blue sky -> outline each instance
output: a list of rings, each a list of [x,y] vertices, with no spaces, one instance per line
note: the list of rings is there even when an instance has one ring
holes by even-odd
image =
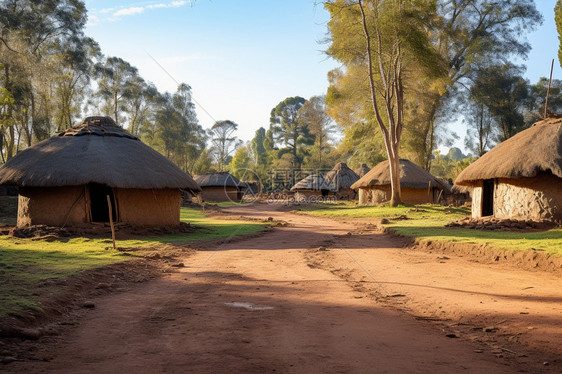
[[[128,1],[85,0],[90,15],[86,33],[99,43],[105,55],[121,57],[137,67],[144,78],[152,82],[162,91],[175,91],[177,83],[152,60],[151,55],[176,81],[191,84],[200,123],[207,128],[216,120],[230,119],[240,124],[238,136],[245,140],[251,139],[258,127],[268,125],[271,108],[287,97],[299,95],[306,98],[325,93],[328,86],[327,72],[338,65],[323,53],[328,46],[320,42],[326,37],[327,12],[313,0],[199,0],[195,2],[176,0]],[[534,83],[541,76],[548,76],[551,59],[557,56],[558,41],[553,16],[554,0],[536,0],[537,6],[546,19],[542,27],[527,37],[533,48],[529,56],[527,78]],[[462,137],[456,144],[462,148],[465,130],[459,122],[450,126]],[[554,78],[562,78],[560,66],[556,60]]]

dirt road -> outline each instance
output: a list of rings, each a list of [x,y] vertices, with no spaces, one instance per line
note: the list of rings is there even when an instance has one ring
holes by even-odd
[[[195,255],[184,259],[185,267],[158,280],[136,286],[127,291],[95,299],[96,307],[56,343],[43,348],[46,362],[16,362],[2,368],[16,373],[263,373],[267,372],[290,373],[495,373],[557,371],[556,353],[560,348],[560,280],[543,273],[520,272],[471,263],[459,258],[437,259],[435,254],[405,252],[396,239],[366,231],[359,235],[353,223],[293,215],[264,204],[230,209],[233,214],[281,219],[291,224],[257,238],[204,248]],[[488,349],[495,340],[483,339],[482,334],[499,335],[500,329],[536,312],[534,307],[541,307],[544,318],[532,326],[522,326],[526,333],[542,328],[550,343],[558,346],[538,357],[533,350],[538,341],[520,336],[512,344],[524,344],[525,350],[518,352],[504,345],[495,352]],[[482,313],[495,322],[488,332],[475,332],[473,323]]]

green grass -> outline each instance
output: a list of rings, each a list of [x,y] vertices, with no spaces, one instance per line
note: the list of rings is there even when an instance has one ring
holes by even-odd
[[[67,277],[91,269],[131,259],[131,256],[124,256],[121,252],[106,248],[112,246],[110,238],[102,239],[75,238],[64,241],[50,241],[13,238],[6,236],[0,236],[0,318],[5,316],[9,313],[22,310],[40,310],[38,297],[33,290],[36,285],[47,279]],[[195,232],[127,240],[117,240],[117,247],[147,247],[163,244],[184,244],[204,240],[225,238],[238,235],[254,233],[263,230],[266,225],[262,223],[215,219],[206,217],[202,211],[189,208],[181,208],[181,220],[203,228]]]
[[[337,203],[335,204],[319,204],[303,206],[301,210],[304,213],[318,216],[335,217],[372,218],[387,218],[389,222],[383,225],[400,235],[431,240],[476,244],[486,244],[498,248],[516,250],[533,250],[544,251],[555,256],[562,256],[562,229],[554,229],[538,232],[514,232],[479,230],[462,228],[444,227],[448,223],[470,215],[470,210],[466,208],[453,208],[436,205],[400,206],[395,208],[387,206],[356,206],[350,203]],[[399,216],[404,216],[408,219],[403,219]],[[418,211],[414,211],[416,207]]]

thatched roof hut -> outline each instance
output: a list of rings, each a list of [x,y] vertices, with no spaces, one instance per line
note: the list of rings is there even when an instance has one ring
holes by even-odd
[[[363,163],[360,167],[355,170],[355,172],[359,177],[360,178],[362,177],[370,171],[370,169],[367,165]]]
[[[194,179],[200,187],[202,191],[201,194],[203,201],[216,202],[230,201],[237,202],[242,199],[242,191],[244,184],[237,178],[227,172],[210,172],[208,173],[194,176]]]
[[[337,197],[344,199],[350,199],[355,198],[356,194],[352,188],[351,190],[351,185],[359,180],[359,176],[352,170],[343,162],[339,162],[335,167],[324,176],[325,180],[329,182],[336,187],[337,191]]]
[[[18,226],[41,224],[56,226],[84,224],[90,222],[107,222],[109,218],[109,209],[106,196],[110,198],[115,221],[140,225],[163,226],[179,224],[180,190],[200,191],[194,180],[166,158],[114,123],[110,117],[88,117],[83,123],[66,130],[19,153],[0,168],[0,184],[18,186],[20,191],[18,218]]]
[[[331,183],[320,175],[316,174],[314,175],[310,175],[300,181],[293,186],[290,191],[295,194],[295,200],[300,201],[310,201],[315,200],[319,198],[324,198],[328,196],[337,192],[337,188]]]
[[[442,192],[448,190],[448,186],[422,168],[408,160],[404,159],[400,159],[400,181],[402,202],[416,204],[437,202]],[[388,161],[383,161],[377,165],[350,187],[359,190],[359,202],[362,204],[379,204],[389,200],[391,194],[390,183],[390,170]]]
[[[476,218],[493,215],[499,218],[520,219],[551,219],[558,220],[562,219],[562,118],[548,118],[502,142],[464,170],[455,181],[456,185],[473,187],[472,215]]]

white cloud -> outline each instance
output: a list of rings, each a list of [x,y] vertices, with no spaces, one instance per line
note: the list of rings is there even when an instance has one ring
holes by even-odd
[[[97,25],[100,21],[99,17],[98,17],[94,15],[89,15],[88,18],[88,20],[86,24],[86,27],[89,27]]]
[[[125,8],[121,9],[113,14],[114,17],[117,17],[127,15],[139,14],[143,12],[145,8],[141,7],[128,7],[130,8]]]
[[[150,9],[163,8],[175,8],[185,6],[183,5],[187,4],[187,1],[173,1],[169,3],[160,3],[146,6]]]

